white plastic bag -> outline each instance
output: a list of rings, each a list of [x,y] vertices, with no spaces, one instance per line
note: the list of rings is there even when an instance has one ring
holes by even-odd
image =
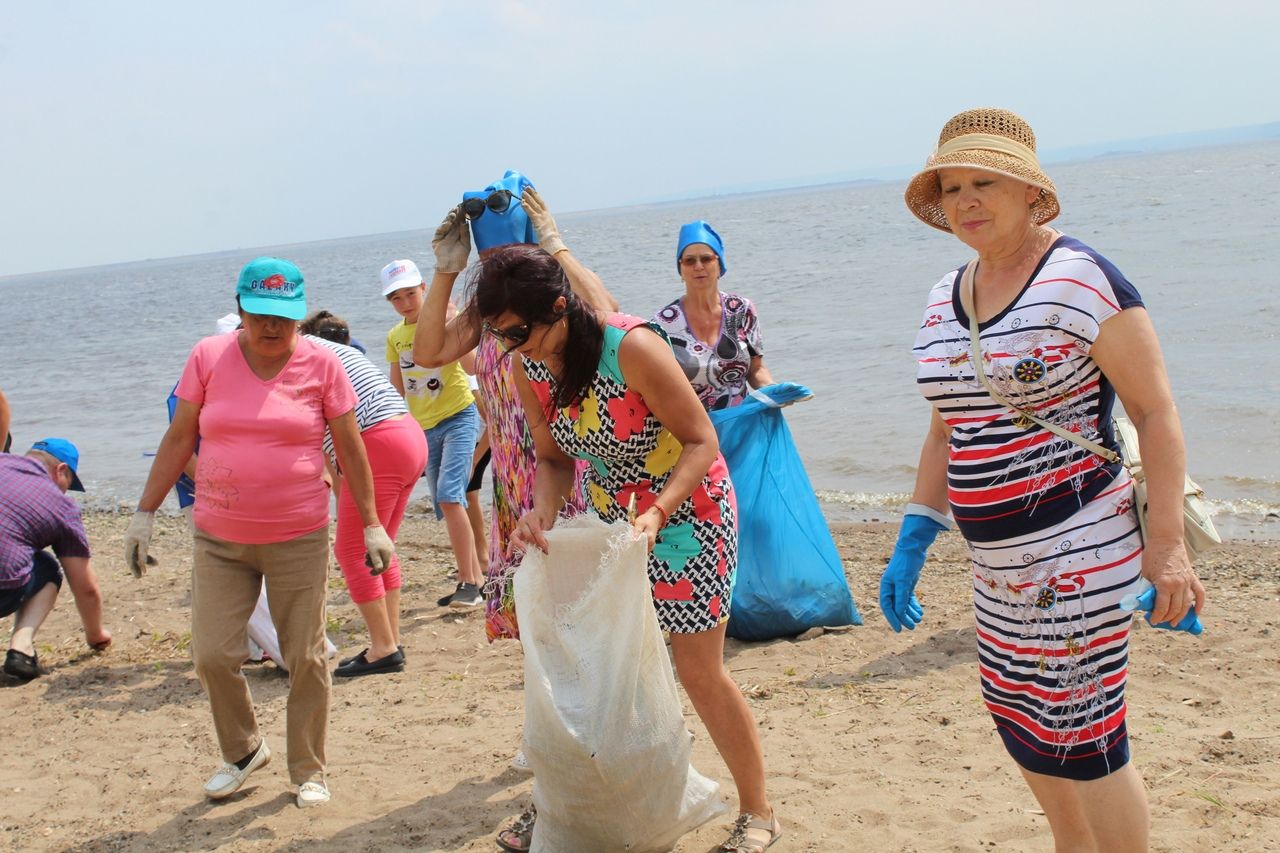
[[[531,844],[534,851],[669,851],[683,835],[727,809],[719,798],[719,784],[699,774],[689,763],[690,744],[673,675],[652,603],[644,541],[634,539],[626,522],[609,525],[589,514],[559,523],[548,535],[550,554],[530,549],[515,575],[514,590],[524,656],[525,690],[524,752],[534,773],[533,800],[539,812]]]
[[[250,659],[259,660],[266,656],[282,669],[287,668],[283,658],[276,629],[269,610],[265,583],[263,583],[257,603],[247,625]],[[337,648],[326,635],[325,641],[327,657],[332,658],[337,654]]]

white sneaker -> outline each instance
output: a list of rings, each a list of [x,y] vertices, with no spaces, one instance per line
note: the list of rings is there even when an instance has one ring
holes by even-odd
[[[296,799],[297,807],[306,808],[321,805],[330,801],[331,795],[322,776],[318,775],[299,785]]]
[[[250,774],[268,763],[272,755],[264,738],[246,767],[242,769],[231,763],[225,763],[205,784],[203,789],[206,796],[211,799],[223,799],[236,792],[244,783]]]
[[[515,754],[510,763],[510,767],[514,770],[523,774],[532,775],[533,771],[522,749]]]

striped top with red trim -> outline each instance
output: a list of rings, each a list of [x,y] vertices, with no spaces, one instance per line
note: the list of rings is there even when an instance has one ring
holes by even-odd
[[[918,362],[917,385],[951,428],[948,471],[948,494],[953,515],[967,541],[993,542],[1056,526],[1107,488],[1121,468],[1033,423],[1025,427],[1014,422],[1018,414],[992,398],[974,372],[970,352],[969,318],[959,303],[962,267],[947,274],[932,289],[913,350]],[[1134,286],[1106,259],[1074,238],[1060,235],[1007,309],[980,325],[980,345],[987,377],[1004,398],[1041,418],[1115,450],[1118,446],[1110,426],[1116,393],[1089,354],[1103,322],[1121,311],[1144,304]]]

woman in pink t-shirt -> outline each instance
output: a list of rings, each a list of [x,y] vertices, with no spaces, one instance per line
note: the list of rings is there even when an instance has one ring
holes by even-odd
[[[236,294],[244,329],[202,340],[193,349],[177,387],[178,409],[161,443],[135,515],[126,534],[126,560],[137,577],[145,571],[154,514],[201,438],[196,487],[192,598],[192,646],[195,669],[209,697],[224,763],[203,786],[209,799],[226,798],[271,757],[265,740],[259,733],[246,680],[240,671],[247,649],[246,626],[264,580],[290,681],[287,727],[288,764],[300,808],[329,800],[324,773],[330,678],[325,653],[324,616],[329,544],[329,491],[324,479],[323,441],[326,427],[363,523],[368,561],[374,574],[388,568],[395,549],[378,519],[369,465],[355,419],[356,395],[336,354],[296,334],[297,321],[305,315],[304,277],[291,262],[263,257],[248,263],[240,274]]]

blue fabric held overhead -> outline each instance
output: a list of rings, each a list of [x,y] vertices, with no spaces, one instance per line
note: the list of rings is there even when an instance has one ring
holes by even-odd
[[[807,387],[785,382],[755,391],[736,407],[710,412],[737,496],[739,527],[739,558],[727,632],[733,638],[756,641],[795,635],[812,628],[863,624],[847,583],[842,562],[782,412],[783,406],[813,397]]]
[[[513,244],[538,244],[532,224],[520,203],[525,188],[533,185],[527,178],[516,170],[507,170],[503,178],[488,185],[481,191],[465,191],[462,196],[463,201],[473,198],[486,199],[496,192],[505,190],[513,194],[509,206],[500,213],[486,207],[482,214],[470,221],[470,229],[477,251]]]

